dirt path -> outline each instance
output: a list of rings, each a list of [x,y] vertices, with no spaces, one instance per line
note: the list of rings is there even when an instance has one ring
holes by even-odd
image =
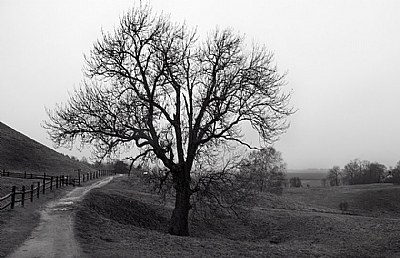
[[[8,258],[41,257],[82,257],[82,253],[74,235],[73,228],[75,209],[75,203],[81,200],[86,193],[95,188],[103,186],[111,181],[113,177],[107,177],[92,184],[74,189],[62,198],[54,201],[49,202],[41,212],[41,216],[39,224],[33,231],[28,239],[15,251]]]

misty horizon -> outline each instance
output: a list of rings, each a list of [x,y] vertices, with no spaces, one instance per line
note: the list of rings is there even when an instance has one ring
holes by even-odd
[[[366,160],[383,164],[388,168],[395,166],[400,159],[400,122],[398,118],[400,87],[396,86],[400,63],[400,37],[397,31],[400,18],[396,11],[400,9],[400,3],[396,1],[331,1],[322,3],[318,1],[255,1],[249,6],[240,1],[198,2],[172,1],[168,3],[154,0],[149,2],[155,11],[170,13],[172,21],[185,21],[189,27],[196,27],[200,35],[206,34],[217,27],[224,28],[228,27],[245,35],[247,41],[259,43],[275,54],[275,62],[281,72],[288,71],[285,90],[293,91],[291,105],[297,109],[297,113],[289,117],[290,127],[273,146],[281,153],[290,170],[317,168],[328,169],[336,165],[342,167],[353,159]],[[79,87],[83,77],[84,54],[88,55],[94,42],[101,37],[101,31],[110,32],[118,23],[119,17],[133,6],[133,1],[117,1],[113,2],[93,1],[80,2],[76,1],[57,3],[51,1],[31,2],[2,1],[0,5],[0,28],[3,33],[0,43],[1,92],[0,109],[0,121],[44,145],[54,148],[41,124],[48,118],[44,107],[51,109],[68,100],[68,93]],[[56,151],[81,158],[90,158],[89,151],[79,152],[76,147],[71,151],[62,147]],[[255,144],[258,140],[258,136],[251,133],[250,137]]]

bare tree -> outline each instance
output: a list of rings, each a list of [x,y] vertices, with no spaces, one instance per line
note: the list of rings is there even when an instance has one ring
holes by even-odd
[[[286,164],[283,160],[280,152],[271,147],[251,152],[248,157],[242,160],[241,172],[247,175],[253,185],[261,192],[269,192],[277,194],[281,194],[282,192],[285,179],[286,169]]]
[[[255,203],[256,197],[256,193],[255,189],[251,183],[250,178],[241,172],[241,153],[235,153],[228,157],[221,157],[221,155],[209,155],[197,159],[193,169],[192,178],[192,186],[193,192],[192,199],[192,203],[194,210],[194,215],[203,220],[211,219],[225,215],[232,214],[243,219],[248,215],[247,212]]]
[[[341,170],[339,166],[334,166],[333,168],[329,170],[327,177],[328,181],[329,179],[330,186],[339,186],[340,182],[340,178],[342,175]]]
[[[241,131],[241,124],[249,123],[259,134],[264,143],[270,143],[288,128],[286,117],[294,112],[288,105],[290,94],[282,91],[284,75],[279,74],[273,63],[273,55],[263,47],[254,46],[248,50],[245,45],[243,37],[237,35],[230,30],[216,30],[204,41],[200,41],[195,31],[188,29],[186,25],[179,25],[170,21],[168,17],[154,14],[148,6],[140,6],[125,14],[113,33],[105,33],[94,45],[90,55],[86,56],[86,65],[84,69],[87,78],[79,89],[72,93],[68,102],[48,111],[49,119],[45,124],[51,138],[58,146],[70,145],[77,141],[84,145],[93,146],[93,152],[102,157],[109,155],[122,148],[136,148],[141,151],[132,161],[142,158],[158,159],[172,176],[176,197],[175,207],[171,219],[169,233],[177,235],[188,235],[188,215],[190,208],[190,198],[194,191],[191,187],[191,175],[194,162],[207,152],[209,148],[235,142],[250,147],[246,142]]]
[[[382,164],[375,162],[372,163],[366,160],[362,161],[356,159],[352,161],[345,165],[343,171],[344,175],[343,179],[347,181],[347,183],[351,185],[356,184],[364,184],[379,183],[386,170],[386,166]]]
[[[391,171],[392,178],[391,180],[396,184],[400,184],[400,161],[398,161],[396,165]]]

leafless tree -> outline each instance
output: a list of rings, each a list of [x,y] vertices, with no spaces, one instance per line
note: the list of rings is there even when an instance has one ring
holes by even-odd
[[[93,152],[100,156],[109,155],[122,148],[137,148],[140,152],[133,160],[144,158],[158,159],[172,176],[176,197],[175,208],[172,215],[169,232],[176,235],[188,235],[188,216],[190,208],[190,199],[195,190],[191,188],[191,176],[193,164],[212,147],[234,142],[250,147],[243,136],[240,126],[247,122],[258,132],[263,143],[270,143],[288,128],[286,117],[294,112],[288,105],[290,94],[282,91],[284,77],[273,64],[273,54],[261,46],[246,47],[243,37],[237,35],[231,30],[216,30],[204,41],[199,40],[196,31],[182,25],[171,22],[167,16],[154,14],[149,6],[139,6],[126,13],[121,19],[119,24],[112,33],[106,33],[95,43],[89,55],[85,57],[86,63],[84,70],[87,78],[83,81],[82,86],[71,94],[68,102],[48,111],[49,119],[45,124],[51,138],[57,145],[68,146],[77,141],[84,145],[93,146]]]
[[[372,163],[366,160],[362,161],[356,159],[352,161],[345,165],[343,171],[344,175],[343,179],[350,185],[357,184],[366,184],[377,183],[381,182],[382,177],[386,170],[386,166],[382,164],[375,162]]]
[[[340,177],[342,177],[342,173],[340,167],[338,166],[333,166],[333,168],[329,170],[327,177],[328,181],[329,179],[330,186],[339,186],[340,182]]]
[[[270,147],[259,150],[256,150],[251,152],[246,158],[242,160],[241,172],[249,178],[251,183],[261,192],[269,192],[281,195],[285,181],[286,167],[286,163],[284,162],[280,152],[271,147]]]

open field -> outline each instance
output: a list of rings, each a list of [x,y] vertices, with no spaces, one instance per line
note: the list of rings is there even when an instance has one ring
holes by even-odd
[[[348,202],[349,206],[349,212],[355,215],[359,215],[386,218],[391,218],[400,219],[400,186],[389,184],[369,184],[367,185],[361,185],[345,186],[322,188],[312,188],[304,189],[288,188],[284,190],[284,195],[293,201],[304,202],[318,208],[323,209],[327,208],[332,209],[338,209],[340,202]]]
[[[276,196],[268,194],[260,195],[260,200],[251,212],[247,220],[227,217],[209,222],[191,220],[191,237],[183,237],[171,236],[165,233],[168,225],[168,220],[172,210],[171,202],[164,205],[160,203],[158,197],[148,192],[140,183],[140,179],[124,177],[117,179],[103,188],[89,193],[78,209],[76,221],[76,236],[87,256],[96,257],[216,257],[334,257],[398,257],[400,253],[400,217],[397,211],[400,203],[396,196],[400,191],[399,187],[390,185],[352,186],[333,188],[286,189],[283,196]],[[341,201],[349,201],[349,214],[342,214],[338,207]]]

